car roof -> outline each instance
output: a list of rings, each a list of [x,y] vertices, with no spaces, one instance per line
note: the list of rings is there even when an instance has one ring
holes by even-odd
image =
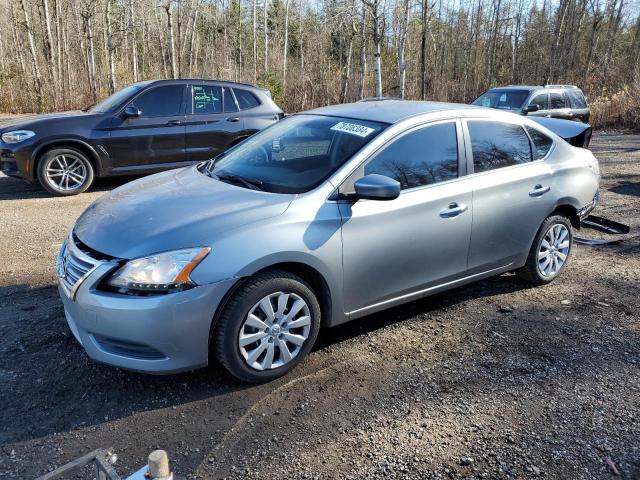
[[[319,108],[304,112],[302,114],[315,114],[320,115],[342,117],[380,122],[392,124],[417,115],[438,112],[450,112],[462,110],[486,110],[485,108],[472,105],[425,101],[393,100],[382,99],[378,101],[366,100],[368,101],[328,106]]]

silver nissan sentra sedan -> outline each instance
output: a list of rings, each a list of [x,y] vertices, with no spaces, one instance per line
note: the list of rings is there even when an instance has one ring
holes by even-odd
[[[440,103],[382,100],[321,108],[286,118],[208,162],[143,178],[116,189],[93,203],[77,221],[62,246],[57,261],[59,288],[70,329],[93,360],[143,372],[167,373],[203,367],[214,357],[242,381],[261,382],[279,377],[297,365],[312,348],[320,327],[329,327],[473,281],[511,271],[538,286],[553,281],[565,267],[572,248],[572,231],[598,202],[599,164],[590,151],[572,146],[546,128],[525,117],[484,108]]]

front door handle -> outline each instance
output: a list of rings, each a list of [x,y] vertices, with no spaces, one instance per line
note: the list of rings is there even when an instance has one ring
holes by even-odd
[[[231,122],[237,122],[241,119],[238,117],[230,117],[226,119],[228,120],[226,121]]]
[[[539,197],[545,194],[550,191],[551,187],[549,186],[542,186],[541,184],[537,184],[534,188],[534,189],[529,192],[529,196],[532,197]]]
[[[169,120],[166,125],[169,126],[178,126],[182,125],[182,121],[180,120]]]
[[[458,216],[468,210],[468,206],[464,204],[459,204],[455,202],[451,202],[447,208],[439,212],[440,217],[445,218],[452,218]]]

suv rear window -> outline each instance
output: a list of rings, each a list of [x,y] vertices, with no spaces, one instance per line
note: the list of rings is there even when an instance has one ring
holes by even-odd
[[[234,92],[239,105],[240,109],[243,110],[255,107],[259,105],[260,103],[253,93],[242,89],[234,88]]]
[[[587,108],[587,104],[585,98],[583,94],[580,90],[576,89],[567,90],[567,93],[573,108]]]

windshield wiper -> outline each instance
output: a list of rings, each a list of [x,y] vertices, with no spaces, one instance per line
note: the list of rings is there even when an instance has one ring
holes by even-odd
[[[237,175],[226,173],[215,173],[211,171],[208,173],[215,178],[221,181],[229,182],[233,183],[240,184],[250,189],[262,191],[263,189],[263,182],[259,180],[255,179],[241,177]]]

